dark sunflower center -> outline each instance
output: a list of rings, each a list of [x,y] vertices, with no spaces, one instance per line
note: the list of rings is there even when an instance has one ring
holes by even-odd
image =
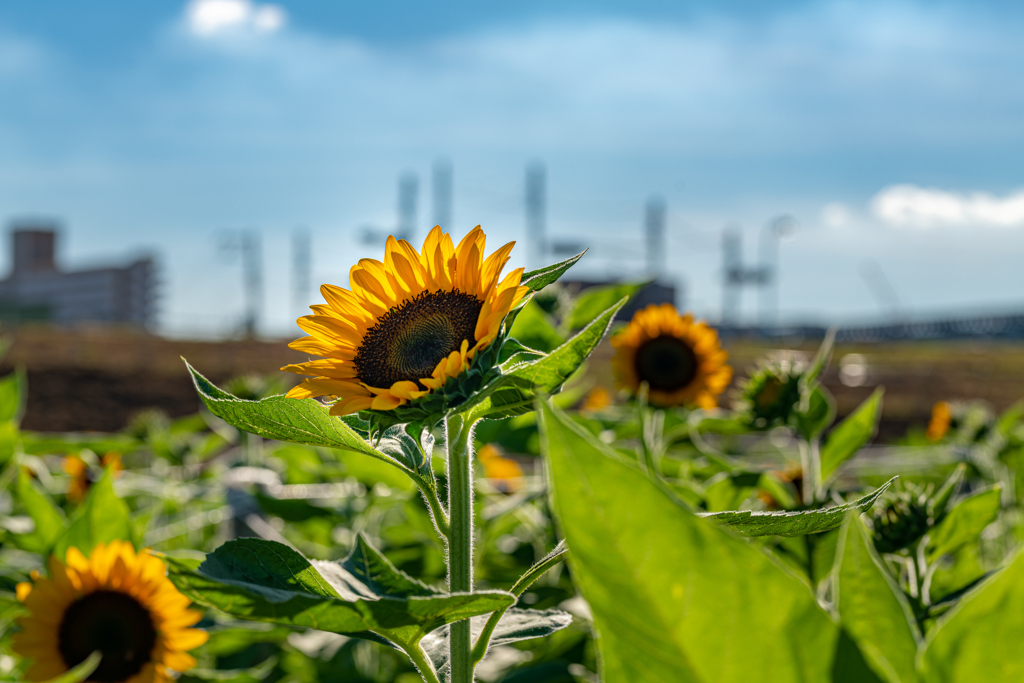
[[[131,596],[116,591],[96,591],[85,596],[70,605],[65,612],[58,632],[58,648],[65,665],[70,668],[81,663],[95,650],[102,651],[102,658],[98,667],[87,679],[99,683],[113,683],[124,681],[138,673],[150,659],[158,635],[148,610]]]
[[[392,309],[379,318],[376,325],[366,333],[354,360],[359,379],[369,386],[385,388],[404,380],[414,381],[431,376],[438,363],[452,352],[459,349],[463,340],[468,340],[470,348],[476,343],[474,333],[483,303],[473,296],[456,291],[426,292]]]
[[[635,357],[635,368],[639,382],[648,382],[651,389],[663,391],[673,391],[684,388],[691,383],[696,376],[698,367],[697,359],[692,349],[685,341],[672,336],[659,336],[644,343],[637,350]]]

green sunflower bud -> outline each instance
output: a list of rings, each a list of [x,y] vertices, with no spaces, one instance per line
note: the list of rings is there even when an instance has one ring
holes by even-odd
[[[883,503],[872,512],[871,523],[874,534],[874,544],[879,553],[894,553],[909,547],[921,539],[930,529],[933,522],[929,513],[929,505],[930,491],[913,485],[906,485],[885,498]]]
[[[754,373],[742,386],[740,398],[736,407],[749,426],[758,429],[767,429],[788,423],[793,412],[800,402],[800,381],[803,369],[790,362],[777,362],[764,365]]]

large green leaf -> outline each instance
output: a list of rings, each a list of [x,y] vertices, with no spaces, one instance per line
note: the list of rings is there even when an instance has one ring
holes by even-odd
[[[180,560],[168,558],[170,578],[181,591],[198,603],[219,609],[238,618],[304,627],[377,640],[383,638],[406,649],[414,647],[424,635],[443,625],[506,607],[514,603],[514,595],[499,591],[446,594],[419,582],[398,570],[360,535],[352,553],[342,562],[310,561],[286,545],[261,539],[245,538],[227,542],[208,556],[198,569]]]
[[[929,535],[928,555],[931,559],[955,551],[960,547],[970,542],[976,542],[983,530],[996,519],[1001,508],[1001,490],[999,485],[966,497],[954,506],[936,526]]]
[[[788,683],[828,680],[839,631],[803,582],[771,560],[764,551],[687,511],[664,489],[547,403],[537,402],[541,414],[542,446],[547,458],[554,508],[562,532],[572,550],[568,557],[574,580],[593,611],[600,652],[601,680],[607,683],[750,683],[758,681]]]
[[[828,480],[846,460],[852,456],[875,435],[881,413],[883,389],[878,387],[858,408],[835,427],[821,448],[820,455],[822,480]]]
[[[862,512],[869,508],[882,493],[892,484],[893,478],[871,493],[849,503],[828,508],[802,511],[734,511],[703,513],[703,517],[712,519],[745,536],[798,536],[832,530],[841,526],[846,514],[851,511]]]
[[[854,640],[875,674],[888,683],[915,683],[915,662],[920,638],[913,614],[905,596],[884,567],[858,514],[854,513],[849,516],[840,535],[833,577],[833,596],[839,612],[842,627]]]
[[[535,397],[557,392],[571,375],[580,367],[607,332],[616,313],[626,303],[626,299],[622,299],[595,319],[575,336],[547,355],[537,360],[514,366],[477,395],[462,410],[468,410],[472,416],[496,419],[525,413],[532,410]]]
[[[986,581],[967,595],[931,630],[921,662],[921,680],[925,683],[960,683],[1024,681],[1024,648],[1021,643],[1021,636],[1024,632],[1024,554],[1019,554],[1009,567]]]
[[[585,251],[575,255],[563,261],[535,270],[524,273],[521,279],[521,285],[528,287],[530,291],[538,291],[546,286],[555,282],[573,265],[587,252]]]
[[[489,641],[491,647],[547,636],[572,624],[572,615],[559,610],[534,610],[513,608],[506,611],[494,629]],[[445,626],[431,633],[423,639],[422,644],[424,650],[442,677],[446,674],[449,655],[449,627]],[[477,640],[485,625],[486,617],[480,616],[471,618],[471,635],[473,642]]]
[[[56,542],[53,551],[57,557],[63,559],[69,547],[76,547],[87,557],[95,545],[116,540],[133,540],[129,509],[126,503],[117,496],[113,487],[112,473],[109,469],[101,479],[90,487],[86,498]]]
[[[583,327],[609,307],[613,305],[624,297],[630,299],[641,289],[650,283],[644,282],[638,283],[625,283],[591,287],[583,291],[576,297],[568,323],[568,329],[573,330]]]
[[[65,518],[63,513],[47,495],[37,489],[27,474],[23,470],[19,475],[16,487],[16,491],[19,501],[33,521],[35,526],[34,532],[18,538],[18,545],[27,550],[42,553],[47,553],[63,530],[65,523]]]
[[[291,399],[281,395],[255,400],[240,399],[218,388],[186,362],[199,395],[210,412],[241,430],[264,437],[281,441],[349,450],[382,460],[402,470],[418,481],[423,481],[426,464],[419,451],[401,428],[392,428],[378,444],[378,449],[372,446],[344,420],[329,415],[329,408],[314,399]]]

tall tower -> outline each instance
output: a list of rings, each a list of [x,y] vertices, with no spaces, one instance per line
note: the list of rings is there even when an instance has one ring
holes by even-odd
[[[415,236],[417,213],[418,179],[414,173],[408,172],[399,177],[398,200],[398,227],[395,236],[400,239],[412,240]]]
[[[543,162],[533,161],[526,167],[525,188],[528,253],[528,263],[531,268],[538,268],[543,266],[547,250],[546,237],[546,170]]]
[[[263,303],[263,288],[261,235],[255,229],[242,231],[241,238],[241,247],[243,263],[243,272],[246,306],[246,312],[243,326],[246,337],[253,338],[257,336]]]
[[[738,324],[741,291],[745,280],[745,274],[742,262],[742,235],[738,226],[727,226],[723,232],[723,295],[721,321],[723,325],[734,325]]]
[[[296,228],[292,234],[293,268],[293,303],[295,312],[299,315],[304,315],[310,302],[311,274],[312,257],[311,250],[311,232],[306,228]]]
[[[453,169],[450,160],[442,158],[435,161],[433,168],[432,182],[433,200],[433,221],[432,226],[439,225],[445,230],[451,230],[453,218]]]
[[[660,279],[663,275],[665,259],[665,228],[666,206],[662,197],[655,195],[648,200],[645,209],[644,225],[645,229],[647,272],[648,276],[656,280]]]

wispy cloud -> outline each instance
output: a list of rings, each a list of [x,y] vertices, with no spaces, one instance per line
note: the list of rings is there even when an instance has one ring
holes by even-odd
[[[891,225],[903,227],[928,228],[944,226],[973,227],[1014,227],[1024,225],[1024,189],[1001,198],[985,192],[962,193],[905,184],[886,187],[874,197],[871,203],[872,212],[881,220]]]
[[[241,32],[272,33],[284,27],[287,22],[287,14],[281,6],[273,4],[257,4],[247,0],[192,0],[186,8],[185,14],[186,26],[193,35],[207,38],[225,34]]]

